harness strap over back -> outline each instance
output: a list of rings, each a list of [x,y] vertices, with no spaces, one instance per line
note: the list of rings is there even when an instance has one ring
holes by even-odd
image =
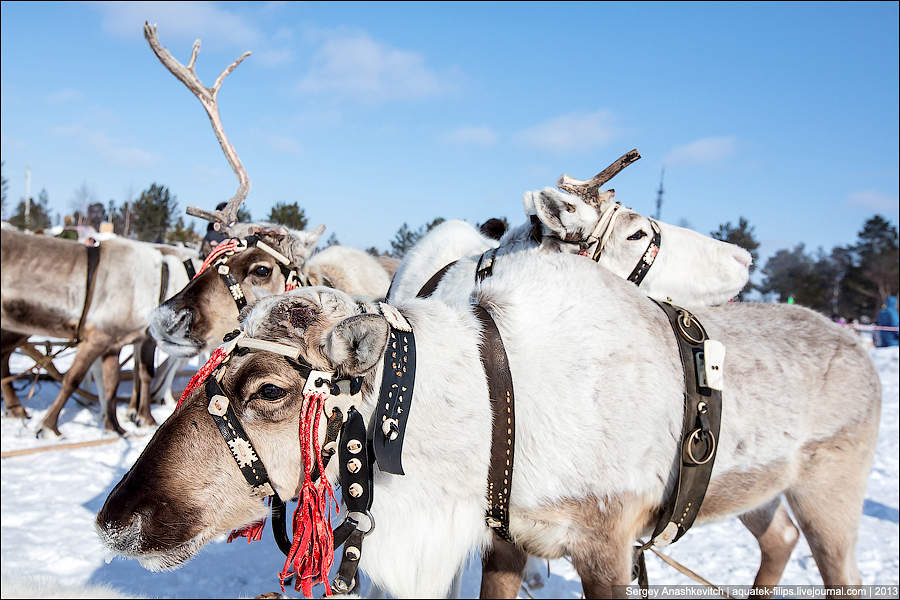
[[[77,326],[75,338],[76,342],[80,342],[82,338],[84,324],[92,302],[96,278],[97,269],[100,257],[100,246],[87,246],[87,264],[85,294],[83,309]]]
[[[492,413],[491,451],[487,487],[488,508],[486,516],[486,524],[501,538],[509,542],[513,542],[509,530],[509,513],[510,493],[515,450],[515,413],[513,385],[507,355],[498,329],[489,312],[483,306],[474,306],[474,312],[482,326],[482,340],[479,346],[479,350],[487,381]]]
[[[458,261],[452,261],[438,271],[421,287],[416,296],[418,298],[427,298],[432,295],[449,269],[455,265]]]

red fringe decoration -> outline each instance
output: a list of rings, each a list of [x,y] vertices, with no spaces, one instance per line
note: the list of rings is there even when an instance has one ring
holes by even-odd
[[[282,571],[279,575],[283,592],[285,579],[292,574],[296,574],[294,588],[311,598],[313,584],[324,583],[327,596],[332,594],[328,579],[329,571],[333,563],[333,534],[330,523],[332,501],[339,512],[332,487],[326,476],[321,456],[318,432],[324,398],[323,394],[311,394],[305,397],[301,410],[300,429],[300,438],[304,469],[304,480],[300,490],[298,505],[293,517],[293,542]],[[318,486],[314,486],[311,480],[312,462],[314,456],[321,474]]]
[[[231,543],[235,539],[246,537],[248,543],[260,540],[266,523],[266,517],[242,528],[232,531],[227,538],[227,543]]]
[[[192,378],[180,397],[176,406],[179,407],[195,388],[202,384],[212,372],[224,359],[227,356],[223,348],[220,346],[212,353],[209,359]]]

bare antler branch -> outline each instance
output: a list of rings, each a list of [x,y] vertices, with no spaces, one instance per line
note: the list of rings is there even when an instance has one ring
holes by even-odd
[[[557,184],[559,189],[579,196],[589,203],[597,204],[598,200],[599,189],[627,166],[641,158],[640,154],[637,149],[633,149],[623,155],[610,165],[591,179],[587,181],[583,181],[572,178],[565,174],[560,177]]]
[[[186,209],[187,214],[214,222],[217,229],[231,227],[237,220],[237,213],[240,206],[246,198],[250,189],[249,177],[237,154],[225,134],[218,111],[217,97],[224,79],[252,52],[245,52],[219,75],[211,88],[205,87],[196,74],[194,69],[200,45],[200,40],[195,40],[189,62],[186,67],[176,60],[166,48],[162,47],[158,39],[156,26],[145,22],[144,27],[144,35],[151,48],[162,64],[198,98],[206,111],[220,145],[239,182],[238,190],[222,211],[208,211],[191,206]]]

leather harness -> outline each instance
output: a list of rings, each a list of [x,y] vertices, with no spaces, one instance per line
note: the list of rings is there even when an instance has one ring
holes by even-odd
[[[635,547],[633,574],[642,588],[646,589],[648,583],[643,551],[651,547],[664,547],[680,539],[689,529],[697,517],[707,490],[715,459],[722,415],[722,402],[724,347],[721,343],[710,339],[702,325],[689,311],[666,302],[654,301],[664,311],[674,332],[684,373],[684,413],[681,438],[679,444],[678,478],[675,490],[663,506],[650,540]]]
[[[86,282],[84,303],[80,318],[76,329],[75,342],[80,343],[82,339],[83,329],[92,301],[100,255],[100,246],[86,246],[87,256]]]

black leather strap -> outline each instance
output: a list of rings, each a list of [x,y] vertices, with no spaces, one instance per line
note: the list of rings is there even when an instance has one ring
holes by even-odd
[[[223,263],[216,267],[219,275],[223,282],[230,292],[238,310],[241,311],[247,304],[247,302],[240,284],[231,273],[228,265]]]
[[[416,298],[426,298],[431,296],[434,292],[449,269],[459,261],[452,261],[452,262],[444,266],[431,277],[420,289],[417,294]]]
[[[707,489],[714,463],[721,421],[722,401],[722,391],[702,386],[697,371],[703,368],[704,341],[708,339],[706,332],[697,319],[687,311],[669,304],[653,300],[666,314],[675,334],[685,377],[684,414],[680,452],[678,483],[675,492],[664,507],[653,534],[654,539],[662,533],[671,522],[678,528],[667,542],[677,541],[691,526],[698,514]]]
[[[491,451],[487,488],[488,508],[486,516],[486,524],[499,536],[506,541],[513,542],[509,530],[509,505],[515,450],[515,414],[513,385],[506,352],[498,328],[487,310],[480,306],[475,306],[474,311],[482,326],[482,339],[479,348],[488,386],[492,415]]]
[[[75,338],[77,342],[81,342],[84,324],[92,302],[96,278],[97,269],[100,257],[100,246],[86,246],[87,256],[86,282],[85,291],[85,297],[82,312],[76,330]]]
[[[407,420],[411,409],[414,387],[416,363],[416,353],[415,338],[413,332],[400,331],[392,326],[389,333],[388,345],[385,354],[380,394],[370,434],[376,461],[381,471],[400,475],[404,474],[402,466],[402,450]]]
[[[639,286],[645,277],[652,265],[658,253],[661,243],[661,234],[659,226],[652,218],[650,221],[651,227],[654,233],[645,252],[638,263],[628,277],[627,280],[632,282]]]
[[[242,426],[234,411],[233,404],[221,387],[214,374],[207,378],[205,385],[206,396],[209,400],[208,411],[226,442],[236,463],[245,479],[253,489],[255,494],[261,497],[276,495],[270,481],[266,470],[257,452]]]
[[[477,263],[475,275],[476,283],[479,283],[487,277],[491,276],[493,272],[493,267],[498,248],[492,248],[481,255]]]
[[[196,275],[196,271],[194,267],[193,261],[190,259],[185,259],[182,263],[184,267],[189,280],[193,280]]]
[[[169,282],[169,277],[170,277],[168,265],[164,259],[161,266],[161,279],[159,295],[159,304],[162,304],[166,299],[166,294]]]

